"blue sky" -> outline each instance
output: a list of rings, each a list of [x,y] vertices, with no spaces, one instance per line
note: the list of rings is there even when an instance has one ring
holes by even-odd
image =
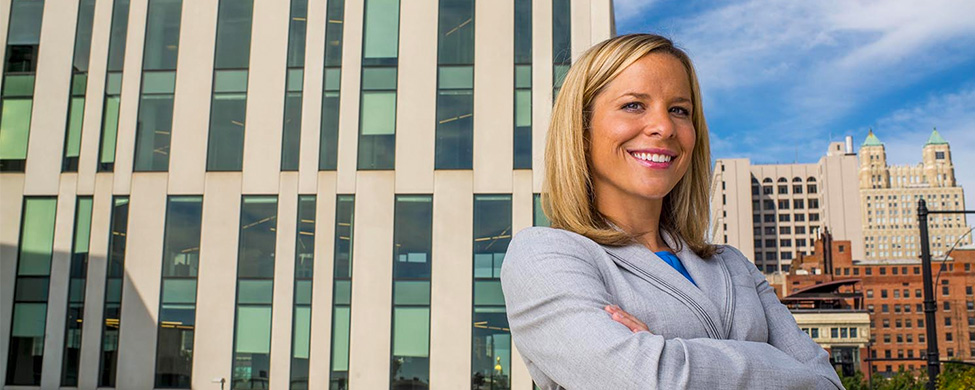
[[[921,149],[934,126],[950,144],[957,178],[965,190],[967,209],[975,209],[975,16],[975,1],[842,1],[838,0],[802,1],[746,0],[740,1],[664,0],[614,0],[617,33],[649,32],[665,35],[688,52],[696,66],[703,90],[704,106],[711,133],[714,158],[748,157],[754,163],[816,162],[826,151],[828,142],[852,135],[857,149],[871,127],[885,145],[890,164],[918,164],[921,159]]]

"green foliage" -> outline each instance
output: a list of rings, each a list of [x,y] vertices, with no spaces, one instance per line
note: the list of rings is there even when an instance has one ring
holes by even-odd
[[[975,389],[975,367],[961,364],[950,364],[942,364],[942,371],[939,377],[938,386],[938,390],[964,390]]]
[[[914,371],[899,371],[887,379],[880,373],[873,373],[868,381],[865,374],[859,371],[853,376],[848,377],[840,375],[841,382],[846,390],[924,390],[927,382],[926,369]],[[937,389],[942,390],[970,390],[975,389],[975,368],[966,364],[942,364],[942,370],[939,376]]]

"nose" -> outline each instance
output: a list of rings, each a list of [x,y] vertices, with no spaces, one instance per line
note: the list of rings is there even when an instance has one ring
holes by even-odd
[[[674,136],[676,132],[675,124],[671,116],[666,107],[658,107],[651,110],[648,110],[645,116],[644,131],[645,134],[652,137],[666,138],[670,138]]]

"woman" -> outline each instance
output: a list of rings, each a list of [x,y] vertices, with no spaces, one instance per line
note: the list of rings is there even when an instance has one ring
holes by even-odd
[[[706,240],[711,163],[707,132],[696,75],[688,56],[666,39],[656,35],[636,34],[609,39],[586,51],[569,71],[555,105],[546,148],[543,204],[553,228],[529,228],[517,234],[510,245],[500,274],[512,336],[535,381],[542,389],[833,389],[842,387],[825,351],[801,331],[758,269],[733,247],[710,245]]]

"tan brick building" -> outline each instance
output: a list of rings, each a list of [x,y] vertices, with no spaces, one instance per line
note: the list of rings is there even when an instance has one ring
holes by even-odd
[[[887,259],[912,259],[920,256],[917,220],[917,204],[919,199],[925,199],[930,210],[961,210],[965,209],[963,189],[956,183],[949,145],[935,129],[922,149],[922,162],[916,165],[888,166],[885,147],[871,131],[859,150],[860,164],[859,172],[862,218],[866,260]],[[964,235],[968,228],[964,214],[954,215],[934,215],[929,217],[929,227],[932,256],[941,257],[958,238]],[[971,243],[971,237],[966,237],[961,243]]]

